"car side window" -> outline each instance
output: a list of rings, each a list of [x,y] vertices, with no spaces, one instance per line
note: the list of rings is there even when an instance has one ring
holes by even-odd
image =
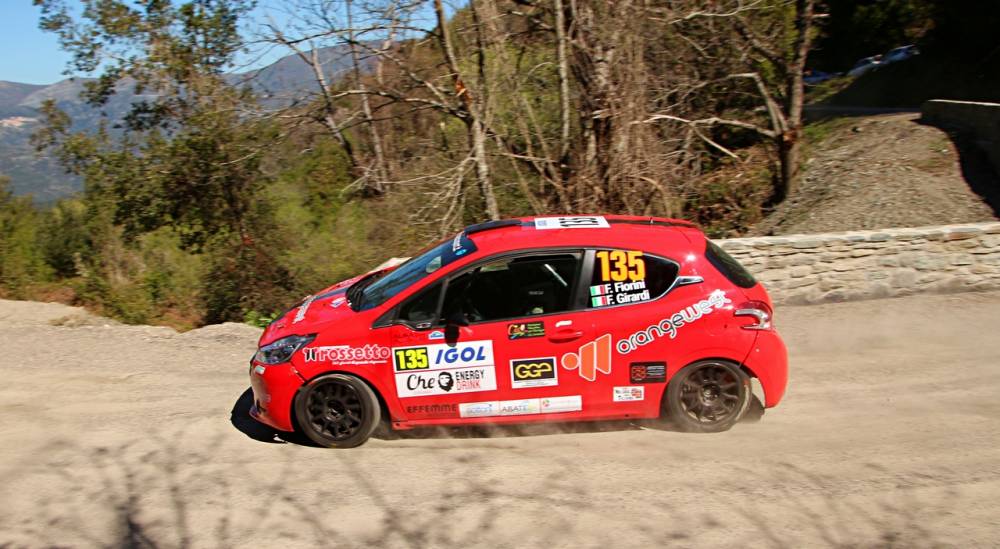
[[[470,322],[481,322],[524,317],[568,311],[573,307],[571,301],[581,262],[581,253],[559,253],[509,257],[482,264],[450,280],[447,287],[442,312],[444,318],[460,313]]]
[[[407,300],[401,305],[397,316],[397,320],[408,324],[415,325],[425,323],[432,323],[436,321],[438,306],[442,287],[442,283],[435,283],[432,286],[421,291]]]
[[[603,249],[594,251],[594,261],[589,290],[589,308],[599,308],[651,301],[660,297],[666,293],[677,278],[679,267],[677,263],[636,250]]]

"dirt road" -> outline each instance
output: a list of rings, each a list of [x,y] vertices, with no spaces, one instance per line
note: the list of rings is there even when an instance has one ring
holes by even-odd
[[[62,306],[0,301],[1,372],[0,547],[40,546],[221,547],[233,546],[454,547],[843,546],[987,546],[1000,544],[1000,342],[1000,293],[981,293],[779,309],[777,320],[791,350],[792,376],[786,402],[760,420],[717,435],[695,435],[617,425],[554,434],[537,429],[484,436],[470,431],[373,441],[356,450],[338,451],[253,439],[269,437],[229,415],[248,386],[246,361],[254,348],[256,329],[235,325],[216,326],[180,335],[163,328],[111,326]]]

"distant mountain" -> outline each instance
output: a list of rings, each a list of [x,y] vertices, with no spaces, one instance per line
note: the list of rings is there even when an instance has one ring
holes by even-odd
[[[77,129],[88,131],[96,129],[103,112],[112,120],[120,120],[137,100],[150,99],[154,96],[136,96],[128,83],[120,85],[118,92],[100,109],[93,108],[83,102],[79,97],[87,78],[68,78],[47,86],[0,81],[0,174],[10,176],[12,192],[19,195],[32,194],[38,203],[48,203],[71,195],[82,188],[79,179],[65,174],[54,160],[47,156],[38,157],[30,143],[30,136],[38,129],[39,119],[38,107],[47,99],[54,99],[57,105],[71,116]],[[284,106],[308,96],[316,91],[315,77],[310,66],[295,55],[289,55],[264,68],[228,75],[226,80],[235,85],[247,85],[256,93],[265,107],[274,108]],[[324,73],[329,84],[344,77],[351,66],[348,48],[338,46],[318,50],[317,55],[324,65]]]
[[[45,88],[46,86],[3,81],[0,81],[0,112],[4,112],[9,109],[15,108],[26,98],[33,93]]]
[[[287,105],[303,96],[302,91],[315,91],[317,86],[315,75],[311,66],[294,54],[282,58],[262,69],[243,72],[230,76],[229,81],[234,84],[246,83],[256,92],[264,105],[275,107]],[[317,51],[317,56],[324,68],[324,75],[329,85],[345,77],[351,69],[350,50],[345,46],[323,48]],[[366,70],[370,64],[362,60],[362,69]]]

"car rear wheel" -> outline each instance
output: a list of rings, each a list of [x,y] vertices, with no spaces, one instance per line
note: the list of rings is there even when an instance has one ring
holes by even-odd
[[[707,360],[691,364],[679,371],[671,380],[668,386],[664,405],[669,419],[677,425],[681,430],[691,432],[719,432],[727,430],[739,421],[746,412],[752,395],[750,379],[737,365],[722,360]]]
[[[339,374],[330,374],[312,380],[300,391],[295,401],[295,411],[299,426],[303,433],[314,442],[322,446],[334,448],[349,448],[361,445],[368,439],[379,423],[381,413],[378,401],[372,389],[362,380],[354,376]]]

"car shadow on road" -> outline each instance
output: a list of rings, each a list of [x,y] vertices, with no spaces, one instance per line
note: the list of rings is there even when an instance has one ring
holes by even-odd
[[[439,426],[401,430],[393,430],[384,423],[373,433],[373,438],[384,440],[455,439],[482,439],[541,436],[564,434],[588,434],[649,429],[661,431],[680,432],[678,428],[666,419],[638,419],[634,420],[618,420],[571,422],[552,422],[511,425],[484,424],[461,426]],[[249,413],[253,403],[252,389],[248,388],[238,397],[231,410],[230,423],[238,430],[253,440],[273,444],[289,443],[309,447],[321,447],[297,432],[285,432],[276,430],[253,419]],[[765,409],[755,395],[749,409],[741,423],[757,423],[763,415]]]
[[[257,441],[274,444],[290,443],[310,447],[320,447],[307,438],[296,433],[279,431],[257,421],[250,416],[250,411],[253,405],[253,389],[248,387],[238,398],[231,409],[230,422],[232,426],[250,438]]]

